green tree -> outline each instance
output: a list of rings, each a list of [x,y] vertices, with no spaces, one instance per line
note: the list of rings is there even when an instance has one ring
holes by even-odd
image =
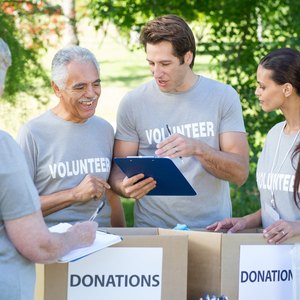
[[[107,22],[112,22],[120,29],[120,33],[129,36],[131,31],[139,31],[146,21],[156,16],[168,13],[171,13],[184,16],[187,20],[191,21],[199,18],[199,11],[196,5],[196,1],[190,0],[159,0],[161,1],[153,0],[91,0],[88,7],[90,8],[91,13],[91,17],[97,29],[101,28]]]
[[[46,51],[47,47],[51,42],[51,37],[56,37],[63,23],[60,21],[61,11],[59,7],[49,5],[43,1],[38,0],[36,1],[10,1],[0,2],[0,37],[8,43],[12,53],[12,67],[9,68],[6,80],[5,99],[13,102],[15,100],[14,96],[19,92],[24,92],[35,97],[40,100],[46,100],[43,89],[49,87],[49,79],[39,61],[39,57],[43,51]]]
[[[206,21],[210,26],[209,42],[200,46],[200,52],[205,53],[211,53],[219,77],[222,81],[232,84],[240,94],[245,122],[250,148],[250,175],[246,184],[242,188],[232,187],[234,209],[235,215],[242,215],[256,209],[259,205],[258,201],[252,201],[259,198],[255,181],[255,174],[258,157],[266,134],[271,127],[282,119],[280,112],[264,113],[261,109],[258,101],[254,94],[256,86],[256,69],[260,59],[272,49],[283,47],[292,47],[296,48],[299,46],[300,22],[299,18],[300,6],[299,1],[289,0],[275,0],[269,1],[246,0],[242,1],[234,0],[210,2],[205,8]]]

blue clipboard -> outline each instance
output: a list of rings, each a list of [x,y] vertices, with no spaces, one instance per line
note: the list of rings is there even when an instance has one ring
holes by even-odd
[[[171,159],[167,158],[141,156],[143,157],[137,157],[115,158],[114,159],[115,162],[126,175],[127,177],[131,177],[140,173],[144,173],[145,178],[152,177],[156,180],[157,184],[155,188],[146,195],[161,196],[192,196],[197,195],[195,191],[178,168]]]

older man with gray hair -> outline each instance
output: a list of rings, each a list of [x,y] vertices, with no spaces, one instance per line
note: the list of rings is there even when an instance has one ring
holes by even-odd
[[[21,128],[18,137],[18,141],[26,156],[32,178],[39,193],[44,217],[48,227],[61,222],[75,223],[89,218],[101,202],[105,203],[104,207],[95,220],[103,227],[114,226],[120,227],[125,225],[125,220],[122,206],[119,196],[112,191],[107,181],[110,173],[114,136],[114,131],[111,125],[103,119],[94,115],[101,92],[100,75],[99,65],[95,57],[88,49],[77,46],[62,48],[55,55],[52,61],[52,88],[59,101],[56,106],[30,121]]]
[[[10,300],[32,300],[34,296],[35,274],[35,267],[34,262],[43,263],[51,263],[56,261],[60,257],[72,250],[78,248],[88,246],[93,243],[97,227],[97,223],[88,221],[74,225],[67,232],[60,234],[50,232],[45,224],[40,207],[40,203],[38,194],[30,177],[26,161],[21,150],[11,136],[5,132],[0,130],[0,242],[0,298]],[[8,68],[11,64],[11,54],[6,43],[0,37],[0,96],[4,88],[5,76]]]

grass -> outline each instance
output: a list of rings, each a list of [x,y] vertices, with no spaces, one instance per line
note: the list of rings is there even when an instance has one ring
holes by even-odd
[[[134,223],[134,212],[133,214],[134,204],[135,200],[131,199],[122,198],[122,203],[124,210],[125,217],[127,225],[127,227],[133,227]]]
[[[96,114],[107,120],[115,127],[116,114],[118,105],[125,93],[144,82],[152,78],[146,60],[146,56],[143,49],[139,49],[131,52],[115,30],[110,30],[108,35],[104,37],[101,33],[97,33],[84,22],[79,26],[78,34],[79,33],[80,46],[90,49],[95,55],[100,62],[100,72],[102,84],[102,92]],[[0,112],[0,128],[8,132],[15,137],[21,125],[55,105],[58,101],[51,90],[44,90],[43,93],[49,97],[48,103],[41,103],[35,99],[21,92],[17,97],[15,105],[10,104],[0,100],[1,109]],[[212,77],[209,68],[208,57],[203,56],[196,58],[194,69],[196,73]],[[122,199],[128,228],[133,226],[133,212],[134,200],[130,199]],[[42,63],[48,71],[50,78],[50,63],[55,53],[58,49],[49,48],[47,53],[41,59]],[[40,88],[37,83],[36,88]]]

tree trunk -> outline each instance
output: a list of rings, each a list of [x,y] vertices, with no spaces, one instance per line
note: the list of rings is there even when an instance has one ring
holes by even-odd
[[[61,5],[62,7],[64,16],[66,21],[65,28],[63,35],[63,40],[64,46],[78,45],[79,44],[78,35],[77,37],[76,17],[75,4],[75,0],[64,0]]]

